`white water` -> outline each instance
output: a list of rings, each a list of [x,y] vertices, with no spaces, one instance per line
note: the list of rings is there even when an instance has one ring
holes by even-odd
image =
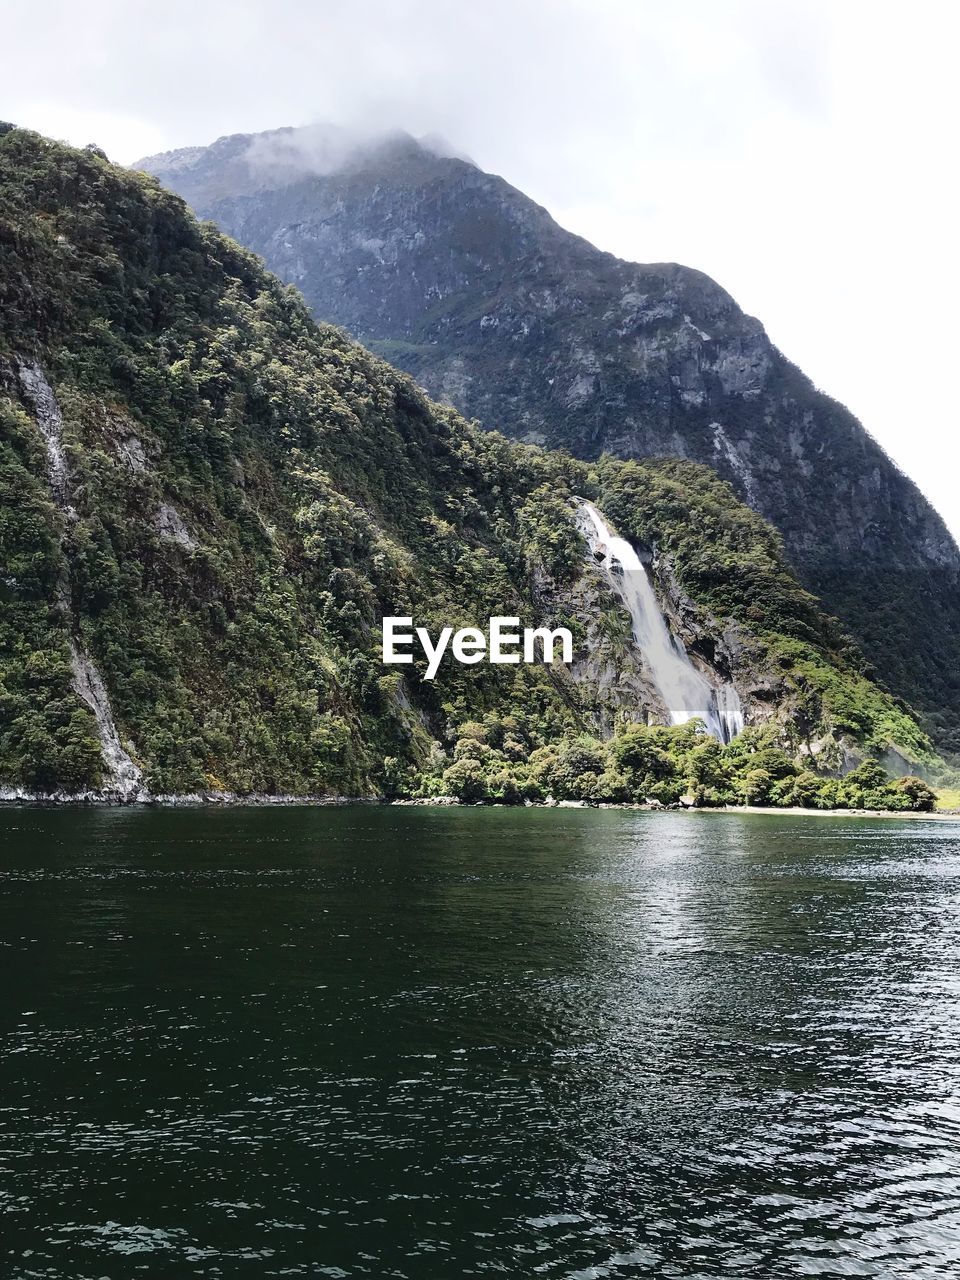
[[[124,799],[136,798],[142,789],[142,773],[122,746],[106,690],[99,672],[87,653],[71,641],[71,660],[74,690],[90,709],[95,717],[109,789],[115,791]]]
[[[95,716],[107,784],[105,790],[126,800],[140,798],[143,792],[142,773],[122,746],[104,683],[91,658],[75,639],[70,639],[70,648],[73,689]],[[63,444],[63,420],[55,395],[40,366],[32,362],[20,361],[18,369],[21,392],[32,408],[45,445],[49,485],[55,504],[68,520],[76,520],[76,512],[70,502],[71,489],[69,471]],[[65,571],[57,587],[57,602],[71,626],[74,622],[71,616],[69,582]]]
[[[673,724],[682,724],[696,717],[702,719],[711,734],[725,743],[742,730],[744,722],[740,698],[734,686],[726,682],[717,688],[694,666],[682,645],[669,631],[644,565],[631,544],[613,533],[596,507],[585,500],[580,506],[587,518],[585,530],[591,550],[603,554],[603,571],[612,589],[621,599],[630,613],[634,641],[667,708]]]
[[[716,712],[721,729],[719,736],[723,742],[729,742],[744,729],[744,714],[741,699],[734,685],[728,682],[724,682],[714,689]]]

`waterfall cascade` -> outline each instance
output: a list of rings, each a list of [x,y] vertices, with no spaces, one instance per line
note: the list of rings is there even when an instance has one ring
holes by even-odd
[[[90,709],[96,721],[108,790],[125,800],[134,800],[143,793],[143,775],[122,745],[103,680],[89,655],[74,636],[70,641],[72,684],[74,691]],[[56,505],[68,522],[77,518],[71,500],[70,476],[63,445],[63,420],[55,395],[40,366],[32,362],[20,361],[17,368],[23,397],[31,406],[45,445],[50,491]],[[73,628],[68,577],[65,569],[57,588],[57,604]]]
[[[99,672],[87,653],[75,643],[71,641],[71,662],[74,690],[92,711],[96,722],[101,746],[101,752],[111,791],[116,791],[123,799],[134,799],[142,790],[142,774],[122,745],[113,715],[108,695]]]
[[[728,742],[742,730],[744,723],[742,707],[738,693],[730,682],[715,686],[694,666],[680,641],[670,632],[645,568],[632,545],[612,532],[593,503],[581,501],[582,525],[592,552],[603,555],[603,571],[611,587],[627,607],[631,617],[633,637],[674,724],[682,724],[697,716],[703,720],[709,732],[723,742]]]

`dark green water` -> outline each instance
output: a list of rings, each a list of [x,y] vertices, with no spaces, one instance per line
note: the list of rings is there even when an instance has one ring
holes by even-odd
[[[576,811],[366,809],[205,811],[12,810],[0,813],[0,1275],[4,1280],[148,1277],[545,1277],[549,1278],[867,1276],[952,1277],[960,1263],[960,824]]]

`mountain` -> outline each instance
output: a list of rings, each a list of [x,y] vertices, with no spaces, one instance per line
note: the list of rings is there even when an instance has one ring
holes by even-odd
[[[930,742],[905,709],[868,680],[858,651],[787,569],[779,536],[709,469],[687,461],[587,463],[479,430],[334,327],[314,322],[301,297],[151,178],[114,167],[95,149],[74,150],[5,124],[0,139],[0,784],[10,796],[90,793],[127,799],[163,794],[362,795],[452,794],[463,799],[701,800],[915,807],[931,800],[919,781],[887,782],[884,770],[938,772]],[[484,625],[492,614],[517,615],[525,626],[567,626],[575,640],[572,664],[464,665],[444,659],[435,680],[422,680],[423,666],[385,667],[379,630],[384,616],[410,616],[435,636],[442,626]],[[664,681],[634,638],[647,624],[673,632],[660,646],[711,705],[747,726],[727,745],[690,724],[670,728]],[[612,525],[631,540],[614,565]],[[623,569],[638,553],[632,572],[646,594],[631,593]]]
[[[960,552],[936,512],[846,409],[823,394],[771,344],[759,322],[745,314],[719,285],[695,270],[673,264],[639,265],[619,260],[560,228],[547,212],[504,181],[455,156],[401,134],[363,143],[333,129],[308,129],[226,137],[211,145],[146,158],[138,165],[184,196],[198,213],[262,256],[270,269],[300,289],[316,317],[336,323],[418,380],[431,394],[514,439],[562,447],[589,461],[607,452],[622,458],[679,457],[710,466],[782,534],[790,563],[801,579],[853,632],[885,685],[916,707],[943,746],[960,751]]]

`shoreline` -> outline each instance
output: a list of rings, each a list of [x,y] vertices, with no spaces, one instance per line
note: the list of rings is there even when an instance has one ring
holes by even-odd
[[[614,810],[654,813],[666,813],[871,818],[949,821],[960,821],[960,809],[923,811],[897,810],[829,809],[764,806],[670,806],[623,803],[552,800],[510,805],[495,802],[463,803],[449,796],[390,799],[380,796],[274,795],[256,793],[244,796],[236,793],[216,792],[137,796],[129,798],[108,792],[62,793],[41,794],[4,786],[0,791],[0,810],[7,807],[140,809],[157,808],[182,808],[353,807],[381,807]]]

